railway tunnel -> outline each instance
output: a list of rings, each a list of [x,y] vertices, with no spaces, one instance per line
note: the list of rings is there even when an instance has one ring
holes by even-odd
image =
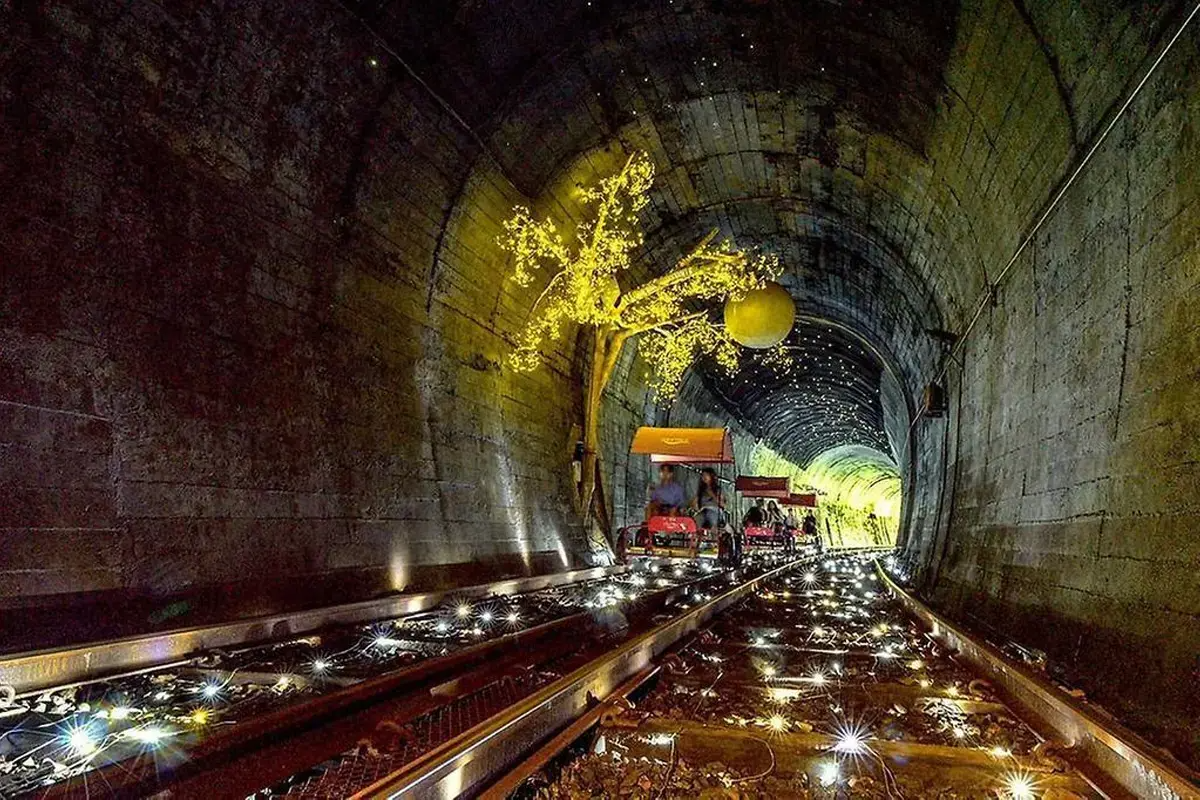
[[[94,642],[274,619],[260,640],[301,632],[291,614],[610,566],[616,529],[641,521],[654,465],[629,447],[639,426],[727,428],[740,473],[785,476],[819,495],[825,546],[895,545],[892,573],[919,602],[1108,713],[1192,769],[1200,767],[1200,537],[1197,533],[1200,235],[1200,27],[1194,3],[1042,0],[562,0],[188,4],[66,1],[0,3],[0,275],[3,531],[0,543],[0,663]],[[600,402],[597,497],[605,529],[580,505],[577,466],[592,359],[590,328],[566,324],[536,370],[516,371],[509,360],[550,276],[516,282],[502,239],[515,206],[554,222],[566,237],[590,216],[589,192],[638,152],[654,167],[624,282],[631,287],[667,274],[711,230],[743,251],[771,255],[797,314],[786,339],[770,353],[742,348],[735,370],[699,357],[665,396],[639,340],[624,347]]]

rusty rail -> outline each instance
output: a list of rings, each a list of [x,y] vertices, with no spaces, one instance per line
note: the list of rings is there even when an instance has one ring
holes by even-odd
[[[881,579],[908,612],[920,620],[943,645],[957,654],[987,678],[1039,727],[1060,738],[1087,762],[1078,766],[1086,773],[1089,766],[1096,772],[1089,777],[1145,800],[1200,800],[1200,776],[1172,756],[1157,748],[1095,708],[1077,700],[1043,677],[1024,668],[995,647],[963,630],[936,613],[896,584],[876,561],[876,567]]]

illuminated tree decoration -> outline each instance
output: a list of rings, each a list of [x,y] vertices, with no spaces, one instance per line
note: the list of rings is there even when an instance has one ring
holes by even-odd
[[[595,212],[575,232],[576,243],[569,244],[551,220],[536,220],[528,208],[516,207],[498,243],[514,256],[513,280],[527,287],[540,272],[555,270],[519,335],[509,363],[516,371],[531,371],[543,363],[547,350],[563,336],[569,323],[594,327],[595,335],[585,408],[584,453],[581,500],[590,509],[598,464],[599,414],[602,395],[627,340],[641,334],[641,352],[651,367],[651,387],[661,399],[676,394],[687,368],[705,355],[730,372],[737,368],[739,348],[722,327],[711,322],[709,305],[743,297],[779,275],[778,259],[769,255],[748,255],[710,233],[668,273],[631,289],[621,286],[620,277],[631,265],[631,255],[644,242],[637,215],[648,203],[655,170],[647,153],[634,152],[619,173],[584,191],[584,200]],[[597,516],[605,530],[609,529],[602,510]]]

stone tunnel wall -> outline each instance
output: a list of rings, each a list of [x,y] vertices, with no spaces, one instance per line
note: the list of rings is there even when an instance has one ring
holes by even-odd
[[[0,195],[0,493],[0,608],[22,622],[4,648],[197,622],[214,617],[352,600],[404,587],[473,581],[579,564],[586,549],[568,490],[572,425],[578,424],[579,387],[570,340],[547,369],[522,377],[500,367],[511,332],[528,311],[529,297],[504,280],[494,241],[501,221],[520,196],[459,126],[382,53],[359,24],[335,4],[235,4],[237,10],[155,3],[0,4],[3,191]]]
[[[1095,698],[1149,729],[1165,728],[1161,738],[1186,757],[1200,758],[1195,720],[1200,706],[1200,362],[1200,112],[1200,42],[1194,29],[1176,47],[1008,276],[963,349],[961,368],[951,369],[951,419],[924,421],[922,443],[945,440],[951,492],[920,500],[927,530],[913,544],[929,567],[928,595],[956,615],[992,633],[1043,649]],[[1120,74],[1135,75],[1146,63],[1129,57],[1107,75],[1069,75],[1084,129],[1098,130],[1105,107],[1133,87]]]
[[[643,270],[661,269],[714,224],[763,243],[802,250],[827,227],[861,223],[896,252],[888,283],[796,268],[804,301],[888,345],[914,402],[936,357],[924,327],[963,330],[978,298],[1179,14],[1180,3],[1155,4],[1155,14],[1116,3],[964,1],[956,21],[924,3],[934,54],[891,92],[878,89],[875,56],[900,56],[875,18],[858,20],[877,39],[855,40],[850,6],[830,11],[830,42],[860,42],[823,54],[821,28],[793,20],[814,47],[777,50],[793,61],[798,85],[777,85],[776,61],[727,38],[718,13],[663,8],[633,17],[649,36],[611,37],[600,23],[523,95],[493,99],[539,52],[531,32],[442,73],[460,113],[492,123],[491,155],[338,4],[235,3],[229,8],[107,1],[0,5],[3,191],[0,195],[0,445],[1,607],[23,611],[24,631],[46,631],[33,609],[100,608],[134,628],[357,597],[421,583],[489,577],[573,564],[588,550],[567,485],[583,362],[569,337],[545,370],[518,377],[501,362],[536,293],[508,284],[493,240],[511,205],[538,194],[538,213],[577,216],[576,182],[609,173],[630,145],[649,148],[663,165]],[[1191,691],[1197,640],[1196,370],[1197,54],[1194,33],[1181,44],[1001,288],[950,374],[951,416],[919,424],[903,458],[908,545],[922,566],[927,593],[957,614],[1041,646],[1094,678],[1159,674],[1157,708]],[[670,419],[649,400],[630,352],[607,398],[604,445],[616,518],[636,518],[649,472],[626,451],[635,425]],[[725,49],[699,77],[672,36]],[[853,103],[830,111],[825,61],[806,63],[812,53],[828,59],[830,80],[847,79]],[[86,628],[54,619],[61,639],[101,635],[93,613]],[[707,405],[686,393],[672,421],[705,418]],[[890,130],[891,98],[904,100],[903,130]],[[914,17],[893,2],[889,25]],[[772,18],[749,27],[763,43]],[[915,297],[907,310],[879,295]]]

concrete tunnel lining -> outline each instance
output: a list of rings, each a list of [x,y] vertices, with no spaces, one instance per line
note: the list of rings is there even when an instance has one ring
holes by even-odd
[[[1197,40],[1185,35],[999,289],[946,374],[950,415],[913,421],[922,390],[985,293],[1040,211],[1188,10],[1180,1],[1145,9],[1107,1],[1083,9],[1047,2],[894,0],[872,4],[757,2],[570,2],[551,15],[535,0],[499,4],[368,2],[276,9],[256,2],[225,9],[75,4],[0,10],[16,45],[0,58],[7,191],[0,200],[0,255],[4,268],[0,404],[8,464],[0,609],[21,624],[11,649],[344,600],[466,579],[562,569],[589,553],[565,469],[580,408],[581,348],[570,338],[546,370],[526,377],[506,372],[502,362],[535,294],[506,281],[494,237],[513,203],[527,202],[566,221],[580,217],[577,187],[609,172],[630,149],[646,149],[659,169],[638,276],[662,272],[709,227],[781,255],[800,312],[835,322],[876,345],[895,369],[860,432],[895,459],[905,484],[902,541],[922,592],[951,615],[1044,650],[1098,699],[1133,717],[1181,753],[1193,750],[1200,623],[1197,520],[1196,258]],[[671,409],[655,404],[630,352],[608,396],[604,435],[613,506],[635,510],[647,477],[626,451],[633,427],[663,419],[728,420],[730,407],[695,375]],[[772,411],[739,420],[743,452],[770,430]],[[773,443],[802,463],[818,456],[786,437]],[[840,430],[829,445],[865,444]],[[866,362],[854,380],[880,381]]]

